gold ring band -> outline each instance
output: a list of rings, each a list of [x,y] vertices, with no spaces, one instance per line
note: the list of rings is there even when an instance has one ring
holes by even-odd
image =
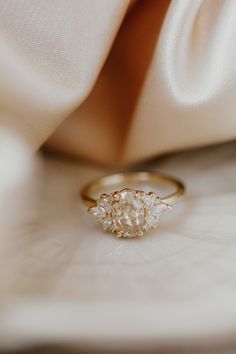
[[[81,197],[85,204],[90,207],[96,205],[97,201],[96,199],[92,197],[93,193],[103,188],[118,185],[125,183],[138,183],[142,182],[145,183],[149,183],[152,185],[166,185],[175,187],[175,191],[169,195],[161,198],[163,202],[171,203],[181,196],[182,196],[185,190],[184,184],[180,181],[175,178],[165,175],[158,174],[154,172],[147,172],[142,171],[138,172],[129,172],[113,174],[101,177],[92,181],[84,187],[81,191]]]
[[[184,193],[185,189],[184,184],[177,179],[166,175],[162,175],[155,172],[137,171],[139,172],[127,172],[108,175],[94,180],[86,185],[80,192],[83,201],[89,208],[89,212],[95,216],[104,229],[116,234],[119,237],[131,237],[142,236],[144,232],[151,228],[155,228],[159,222],[160,216],[172,208],[168,203],[172,203]],[[120,185],[126,183],[143,183],[155,186],[161,185],[172,186],[176,189],[170,194],[161,198],[153,192],[146,193],[145,191],[127,188],[107,194],[102,194],[99,199],[94,198],[93,194],[107,187]]]

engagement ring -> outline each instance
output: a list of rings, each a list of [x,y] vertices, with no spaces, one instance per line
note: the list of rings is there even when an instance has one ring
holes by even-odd
[[[102,226],[104,230],[114,233],[118,237],[132,237],[143,236],[144,232],[150,229],[158,226],[161,216],[172,209],[172,203],[184,193],[185,189],[183,183],[176,179],[171,177],[159,174],[155,172],[127,172],[123,173],[119,173],[99,178],[91,182],[81,190],[81,197],[85,204],[89,206],[89,213],[95,216],[97,220]],[[147,192],[138,189],[126,188],[114,191],[108,194],[102,194],[97,200],[93,196],[94,193],[105,188],[130,183],[144,183],[152,186],[165,185],[174,187],[175,189],[172,193],[164,197],[160,197],[153,191]]]

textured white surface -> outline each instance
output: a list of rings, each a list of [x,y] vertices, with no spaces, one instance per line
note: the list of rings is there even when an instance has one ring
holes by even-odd
[[[159,228],[140,239],[117,239],[103,232],[86,212],[78,197],[79,186],[106,171],[77,162],[68,162],[50,157],[45,158],[41,189],[40,212],[12,232],[10,237],[1,234],[1,243],[4,247],[1,257],[1,296],[2,306],[0,340],[2,346],[17,346],[28,343],[68,343],[85,347],[112,348],[131,346],[133,350],[149,347],[153,348],[204,345],[221,345],[234,342],[236,334],[236,217],[236,143],[182,153],[159,160],[146,167],[177,176],[187,183],[187,194],[166,217]]]

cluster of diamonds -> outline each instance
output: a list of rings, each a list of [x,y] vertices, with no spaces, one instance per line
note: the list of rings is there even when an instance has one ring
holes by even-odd
[[[96,206],[89,208],[89,212],[97,218],[98,222],[102,225],[103,229],[114,233],[118,237],[133,237],[142,236],[145,232],[151,228],[155,228],[159,223],[160,217],[171,209],[173,207],[163,202],[154,192],[147,193],[140,191],[129,189],[123,189],[123,190],[111,193],[110,195],[102,194],[98,200]]]

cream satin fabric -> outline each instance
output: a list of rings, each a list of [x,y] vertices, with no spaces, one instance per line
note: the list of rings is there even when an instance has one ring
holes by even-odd
[[[100,162],[112,164],[133,162],[176,149],[222,141],[236,137],[235,103],[236,87],[236,0],[148,0],[135,1],[121,0],[36,0],[7,1],[1,0],[0,5],[0,121],[20,133],[36,149],[50,138],[48,146],[54,149]]]

